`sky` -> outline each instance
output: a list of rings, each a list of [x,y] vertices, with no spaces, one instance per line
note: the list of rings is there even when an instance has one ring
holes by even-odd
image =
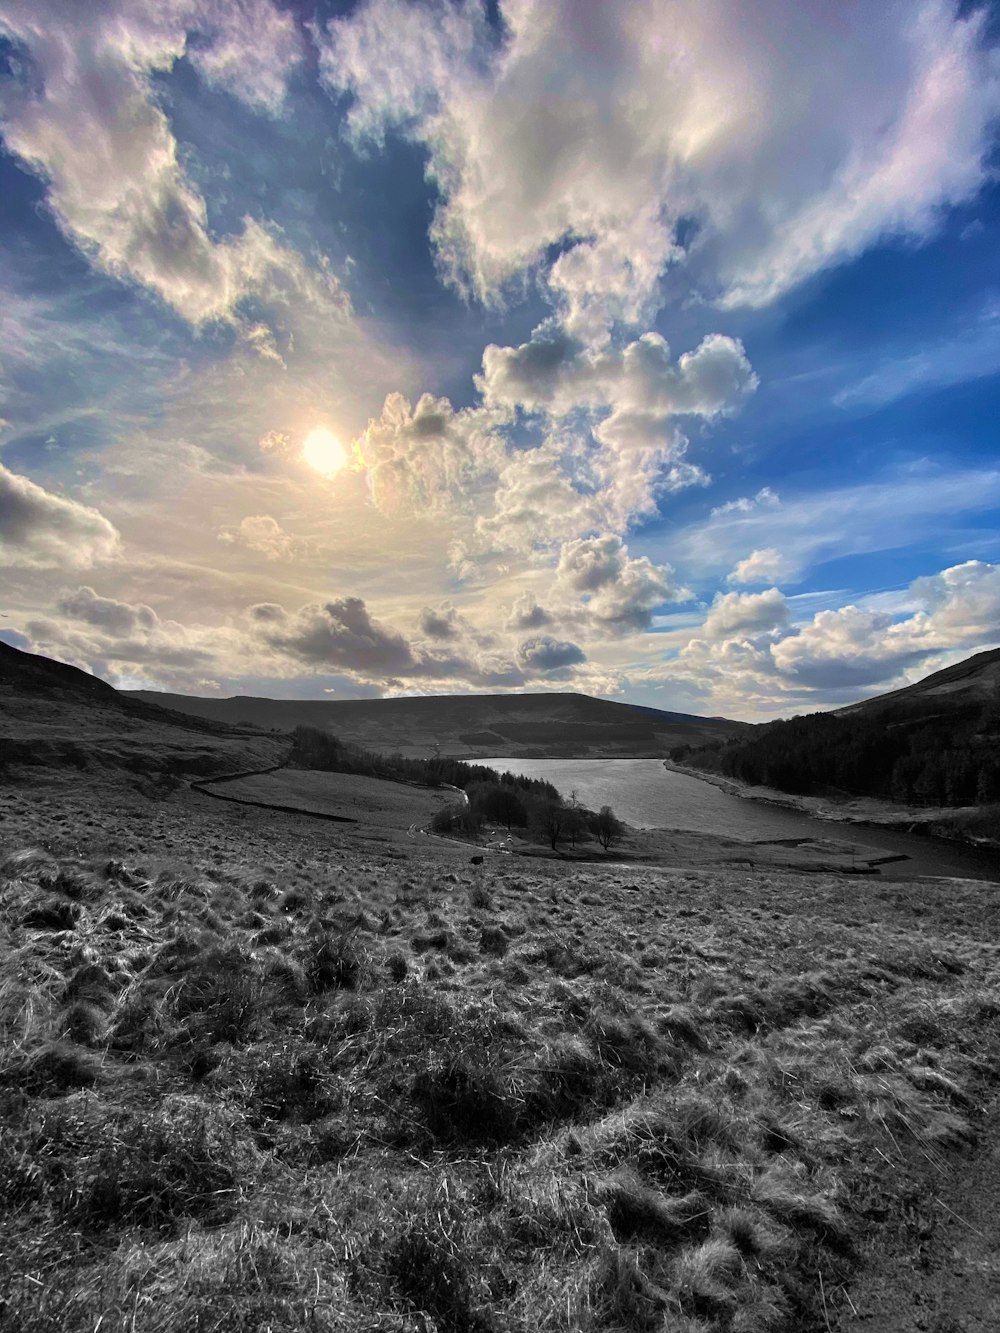
[[[760,720],[829,708],[901,686],[1000,641],[1000,5],[936,0],[441,0],[0,0],[0,639],[81,666],[124,688],[332,699],[422,693],[571,690],[679,711]]]

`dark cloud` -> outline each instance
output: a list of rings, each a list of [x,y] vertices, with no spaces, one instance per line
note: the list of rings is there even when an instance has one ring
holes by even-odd
[[[580,647],[572,642],[558,640],[550,636],[546,635],[531,638],[523,641],[518,648],[518,659],[525,668],[531,671],[549,672],[586,662],[586,655]]]
[[[303,606],[294,618],[285,618],[280,630],[267,632],[265,637],[270,645],[310,663],[341,668],[371,675],[404,676],[413,674],[419,665],[408,642],[400,633],[372,619],[363,600],[354,596],[324,603]]]
[[[52,494],[25,477],[12,472],[0,462],[0,565],[34,568],[86,568],[98,562],[113,559],[119,551],[119,535],[113,525],[96,510]]]
[[[57,605],[57,609],[64,615],[86,622],[116,636],[122,636],[155,629],[158,624],[158,616],[148,605],[142,604],[135,605],[100,596],[92,587],[84,585],[71,594],[64,596]]]
[[[457,610],[453,606],[445,605],[436,611],[426,606],[420,614],[419,623],[420,630],[426,637],[437,640],[450,640],[460,637],[462,628]]]

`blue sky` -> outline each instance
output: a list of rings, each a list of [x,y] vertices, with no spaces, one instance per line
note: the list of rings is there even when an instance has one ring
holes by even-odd
[[[505,0],[380,0],[319,6],[307,0],[0,0],[0,635],[126,684],[202,693],[348,697],[381,693],[572,689],[687,711],[759,718],[829,707],[897,686],[1000,641],[1000,269],[1000,55],[996,6],[930,0],[736,4],[729,0]]]

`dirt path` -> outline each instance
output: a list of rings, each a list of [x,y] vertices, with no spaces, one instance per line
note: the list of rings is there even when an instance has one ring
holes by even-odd
[[[878,1333],[993,1333],[1000,1329],[1000,1098],[979,1126],[979,1141],[966,1157],[953,1158],[948,1171],[927,1178],[925,1239],[907,1252],[886,1254],[881,1261],[875,1256],[849,1294],[854,1310],[845,1306],[837,1329],[868,1329]]]

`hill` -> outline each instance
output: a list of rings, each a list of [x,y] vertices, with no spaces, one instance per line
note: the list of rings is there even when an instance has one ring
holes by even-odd
[[[371,750],[424,758],[438,751],[450,757],[473,759],[495,756],[550,757],[656,757],[681,744],[699,745],[743,731],[745,724],[624,704],[573,693],[437,696],[333,701],[317,700],[281,700],[240,696],[221,700],[137,690],[128,696],[205,719],[289,731],[300,725],[330,732],[346,742]]]
[[[0,641],[0,772],[18,768],[122,770],[149,775],[207,775],[264,766],[277,761],[288,747],[261,733],[168,710],[117,691],[106,682],[75,667],[14,648]]]
[[[1000,648],[979,653],[957,664],[933,673],[915,684],[835,710],[836,715],[842,716],[861,711],[875,711],[901,703],[928,704],[935,707],[942,704],[947,707],[978,701],[996,700],[1000,692]]]
[[[801,795],[834,795],[841,793],[909,804],[937,807],[982,806],[1000,802],[1000,650],[989,650],[932,675],[910,687],[832,712],[813,714],[761,725],[725,742],[695,748],[679,747],[670,757],[684,764],[717,772],[742,782]]]

